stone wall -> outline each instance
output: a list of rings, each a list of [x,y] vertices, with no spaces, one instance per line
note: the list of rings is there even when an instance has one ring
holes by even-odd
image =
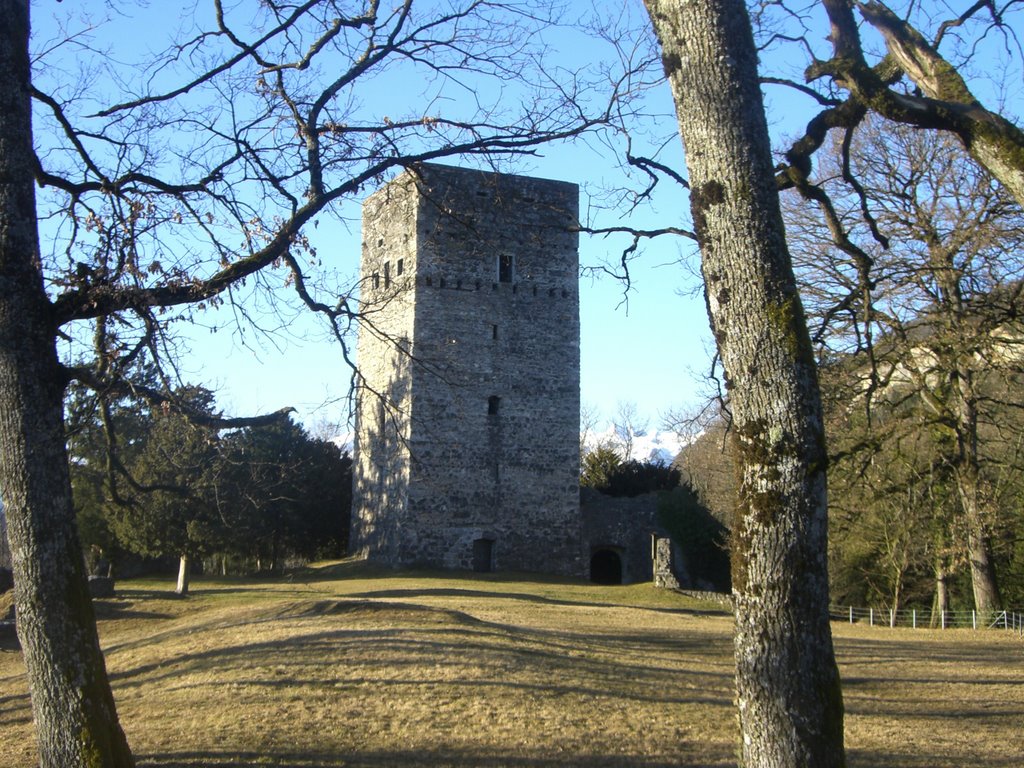
[[[590,565],[589,575],[594,580],[603,581],[596,571],[608,567],[610,552],[617,557],[619,568],[619,579],[609,579],[607,583],[631,583],[653,581],[659,587],[685,589],[693,587],[693,578],[681,548],[673,541],[658,519],[659,491],[632,497],[609,496],[591,488],[581,488],[580,505],[585,555]]]
[[[364,380],[359,388],[352,542],[356,554],[393,565],[536,571],[585,575],[578,497],[579,338],[577,186],[561,182],[427,165],[384,186],[365,204],[361,316],[358,362]]]
[[[403,177],[379,190],[364,203],[360,298],[360,324],[357,357],[360,378],[356,390],[356,419],[350,552],[386,562],[398,562],[401,526],[408,514],[409,457],[407,447],[409,438],[411,342],[414,331],[415,276],[417,248],[417,198],[411,177]]]

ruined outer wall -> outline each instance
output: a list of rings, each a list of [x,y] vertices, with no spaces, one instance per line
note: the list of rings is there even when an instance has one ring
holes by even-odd
[[[633,497],[613,497],[591,488],[580,488],[580,507],[583,539],[586,551],[590,556],[602,550],[612,550],[621,558],[623,584],[654,580],[657,587],[692,588],[692,578],[682,550],[659,521],[658,508],[663,491],[646,493]]]
[[[395,543],[388,550],[370,545],[368,554],[396,565],[416,564],[455,568],[479,567],[482,551],[493,568],[582,574],[578,492],[579,336],[577,233],[578,189],[572,184],[425,165],[414,191],[408,177],[396,183],[416,198],[414,253],[402,266],[414,281],[414,318],[411,345],[406,506],[378,504],[381,513],[401,518],[374,526],[394,532]],[[370,234],[365,237],[370,253],[383,246]],[[397,229],[405,239],[407,217]],[[357,503],[357,518],[368,519]]]
[[[634,497],[615,497],[606,495],[592,488],[582,488],[580,506],[584,539],[587,549],[588,558],[596,552],[606,548],[615,551],[621,558],[623,583],[647,582],[652,579],[652,534],[666,535],[657,519],[658,493],[649,493]]]

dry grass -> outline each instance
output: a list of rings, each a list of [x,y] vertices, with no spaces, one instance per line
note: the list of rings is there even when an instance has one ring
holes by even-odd
[[[550,766],[734,766],[730,619],[714,608],[648,586],[608,587],[510,577],[380,574],[348,563],[313,570],[281,582],[202,580],[187,600],[174,599],[165,583],[121,583],[117,599],[98,601],[101,631],[121,718],[141,766],[445,766],[546,768]],[[847,707],[847,742],[852,766],[1024,765],[1019,735],[1024,725],[1024,643],[1008,633],[863,629],[836,624],[835,629]],[[18,652],[0,652],[0,766],[34,766],[35,756],[24,671]]]

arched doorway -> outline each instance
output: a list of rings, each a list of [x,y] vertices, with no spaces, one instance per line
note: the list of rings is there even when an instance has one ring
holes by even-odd
[[[603,548],[595,551],[592,555],[590,565],[590,579],[593,583],[607,585],[623,584],[622,560],[618,552],[609,548]]]

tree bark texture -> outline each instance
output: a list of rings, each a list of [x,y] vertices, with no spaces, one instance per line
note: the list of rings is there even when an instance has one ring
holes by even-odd
[[[934,571],[935,575],[935,592],[933,602],[933,607],[930,627],[934,628],[940,625],[940,615],[949,610],[948,581],[948,572],[946,566],[944,555],[939,555],[936,560]]]
[[[118,721],[98,639],[72,504],[63,423],[64,376],[56,354],[54,325],[41,274],[35,205],[28,42],[29,22],[28,0],[0,0],[0,69],[6,87],[0,90],[0,485],[7,517],[14,575],[18,633],[25,657],[42,767],[73,768],[80,766],[115,768],[134,764]]]
[[[816,368],[786,244],[773,171],[750,23],[743,0],[645,0],[661,45],[687,158],[693,219],[701,250],[706,302],[729,390],[740,478],[739,505],[733,535],[733,578],[736,615],[735,654],[742,765],[761,768],[845,766],[842,697],[828,619],[826,450]]]
[[[1001,609],[1002,603],[992,551],[989,523],[982,486],[980,461],[978,453],[978,425],[977,400],[971,371],[962,370],[955,376],[953,389],[956,403],[958,453],[955,469],[955,479],[967,529],[967,553],[969,561],[975,609],[986,617]]]

